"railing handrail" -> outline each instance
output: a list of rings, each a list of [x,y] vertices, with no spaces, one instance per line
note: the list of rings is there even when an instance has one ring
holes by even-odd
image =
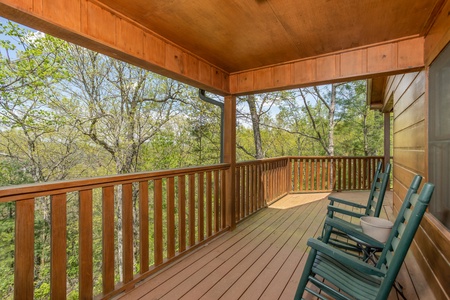
[[[269,158],[257,159],[253,160],[241,161],[236,163],[236,166],[251,165],[263,164],[268,162],[272,162],[286,160],[291,158],[288,156],[281,156],[283,157]]]
[[[64,192],[64,193],[121,184],[146,180],[151,180],[192,174],[194,173],[229,169],[230,163],[222,163],[222,164],[203,166],[198,166],[164,170],[153,171],[114,175],[88,178],[40,183],[36,183],[11,186],[5,186],[0,188],[0,202],[10,202],[20,200],[26,198],[31,198],[38,197],[43,195],[48,196],[58,194]]]
[[[372,159],[381,158],[384,156],[284,156],[292,159],[304,158],[311,159],[343,159],[341,158],[350,159],[361,159],[359,158]]]

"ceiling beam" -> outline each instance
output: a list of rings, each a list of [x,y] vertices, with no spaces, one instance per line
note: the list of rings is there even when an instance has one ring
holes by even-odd
[[[380,44],[372,45],[328,54],[252,70],[230,74],[230,90],[232,94],[240,95],[279,90],[307,86],[369,78],[374,76],[385,75],[415,71],[424,68],[424,37],[412,37],[405,39],[390,41]]]

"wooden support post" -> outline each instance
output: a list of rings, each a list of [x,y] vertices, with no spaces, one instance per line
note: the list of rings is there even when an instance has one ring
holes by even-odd
[[[235,179],[236,157],[236,96],[230,95],[225,97],[224,114],[224,162],[230,164],[230,169],[226,173],[226,185],[225,187],[226,191],[226,225],[233,229],[236,227],[235,208]]]
[[[386,164],[390,162],[390,112],[385,112],[384,115],[384,162],[383,171],[386,165]]]

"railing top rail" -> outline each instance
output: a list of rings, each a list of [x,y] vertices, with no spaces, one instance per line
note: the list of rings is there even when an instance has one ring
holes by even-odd
[[[363,159],[361,158],[368,159],[382,159],[385,157],[381,156],[282,156],[284,157],[268,158],[238,162],[237,161],[236,166],[261,164],[269,162],[280,161],[288,159],[322,159],[326,160],[339,159]]]
[[[237,166],[248,165],[263,164],[269,162],[280,161],[289,159],[291,157],[285,156],[283,157],[271,158],[267,158],[254,160],[237,162],[236,165]]]
[[[294,159],[337,159],[363,159],[361,158],[368,159],[378,159],[385,158],[382,156],[290,156],[287,158]]]
[[[218,165],[201,166],[164,170],[126,174],[97,177],[42,183],[37,183],[22,185],[0,187],[0,202],[15,201],[23,199],[69,192],[89,189],[116,185],[119,184],[156,179],[186,175],[194,173],[229,169],[230,165],[227,163],[217,164]]]

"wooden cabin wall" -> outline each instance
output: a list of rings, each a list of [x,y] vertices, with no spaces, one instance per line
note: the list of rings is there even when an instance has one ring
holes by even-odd
[[[428,84],[428,68],[446,45],[450,42],[450,1],[446,1],[441,10],[435,17],[433,24],[429,29],[425,38],[424,60],[426,66],[424,71],[392,76],[388,77],[385,88],[384,97],[384,104],[393,99],[393,137],[394,159],[393,165],[394,195],[394,213],[397,214],[408,187],[414,175],[419,174],[424,177],[423,183],[427,181],[428,173]],[[419,264],[420,268],[437,299],[450,299],[450,293],[450,231],[439,222],[431,213],[427,212],[424,217],[414,239],[411,249]],[[418,285],[416,289],[422,289]]]
[[[427,95],[426,90],[427,75],[426,70],[407,74],[392,76],[388,78],[384,97],[386,102],[392,98],[394,105],[393,145],[394,149],[393,172],[394,194],[393,198],[394,206],[394,213],[397,214],[414,174],[419,174],[424,177],[423,182],[427,182]],[[418,262],[423,273],[434,293],[438,299],[447,299],[450,295],[449,275],[450,247],[450,235],[447,229],[429,213],[426,213],[413,242],[411,249]]]

